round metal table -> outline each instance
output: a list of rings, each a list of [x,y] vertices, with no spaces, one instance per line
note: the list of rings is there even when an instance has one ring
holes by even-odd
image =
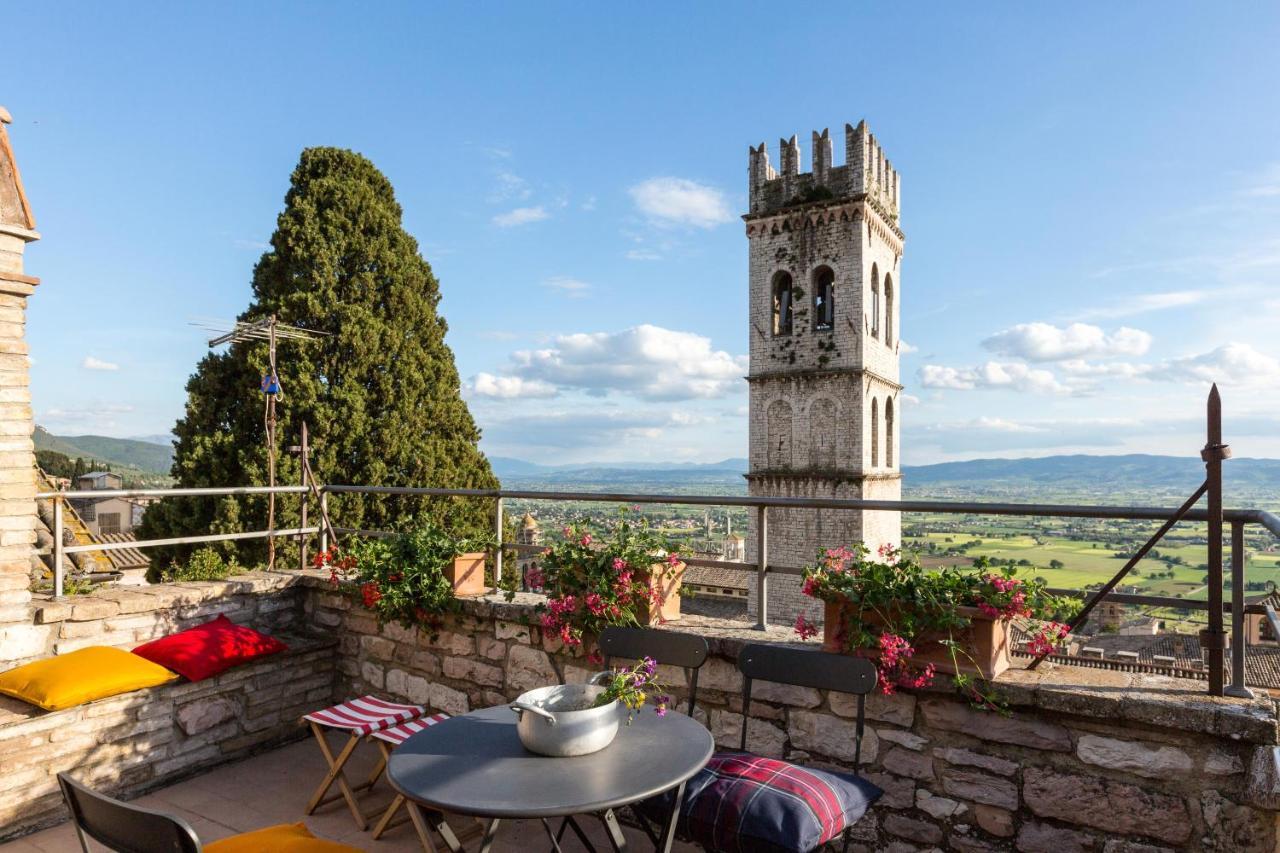
[[[661,719],[649,706],[642,709],[629,726],[622,726],[612,745],[591,755],[566,758],[545,757],[528,752],[518,740],[515,714],[506,704],[447,719],[411,736],[393,751],[386,770],[391,786],[414,803],[445,812],[490,819],[479,851],[489,852],[501,819],[541,818],[555,849],[559,848],[547,818],[598,813],[602,818],[615,849],[627,849],[613,810],[676,788],[672,811],[659,836],[650,836],[664,853],[670,850],[686,782],[707,764],[715,746],[710,732],[689,717],[674,710]],[[586,841],[575,821],[569,825]]]

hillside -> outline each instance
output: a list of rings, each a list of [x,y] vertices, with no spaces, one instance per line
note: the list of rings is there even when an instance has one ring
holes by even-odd
[[[55,436],[37,425],[33,437],[36,450],[49,450],[62,453],[73,459],[78,457],[111,464],[113,468],[135,470],[146,473],[168,475],[172,464],[173,451],[171,446],[132,439],[122,439],[93,435],[71,436]]]
[[[1094,502],[1167,498],[1193,490],[1203,479],[1204,465],[1198,458],[1133,454],[1113,456],[1072,455],[1037,458],[997,458],[903,467],[904,495],[918,497],[980,495],[1042,500],[1075,498]],[[490,459],[496,473],[508,488],[638,491],[705,492],[713,494],[746,494],[747,459],[736,458],[700,465],[630,465],[625,463],[546,466],[498,456]],[[1280,507],[1280,459],[1231,459],[1224,467],[1225,488],[1236,506],[1251,503]]]

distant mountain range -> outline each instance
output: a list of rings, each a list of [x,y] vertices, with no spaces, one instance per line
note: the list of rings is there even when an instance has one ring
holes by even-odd
[[[1203,480],[1204,466],[1199,458],[1134,454],[1105,456],[1069,455],[1034,458],[996,458],[903,467],[904,490],[915,493],[960,490],[1003,490],[1044,493],[1089,493],[1152,490],[1192,490]],[[504,457],[489,457],[496,475],[508,486],[558,485],[607,487],[645,483],[685,490],[694,485],[718,485],[717,493],[744,493],[748,459],[732,458],[707,464],[647,463],[589,463],[562,465],[542,465]],[[1224,467],[1225,487],[1255,494],[1273,492],[1280,503],[1280,459],[1231,459]]]
[[[33,437],[36,450],[49,450],[65,454],[73,460],[77,457],[110,464],[115,468],[128,468],[155,474],[169,474],[173,459],[173,449],[171,443],[161,443],[149,440],[115,438],[95,435],[67,436],[55,436],[42,427],[37,426]]]

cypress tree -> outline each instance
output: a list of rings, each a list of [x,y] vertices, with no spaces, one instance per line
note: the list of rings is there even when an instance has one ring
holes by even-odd
[[[297,444],[304,419],[311,434],[313,469],[321,483],[476,488],[497,488],[497,481],[477,445],[480,433],[462,397],[454,356],[444,340],[448,325],[437,312],[440,286],[414,240],[401,226],[401,210],[389,180],[364,156],[334,147],[303,150],[270,245],[254,269],[251,305],[238,319],[249,323],[276,314],[279,322],[329,334],[312,340],[278,342],[278,373],[282,388],[277,408],[278,483],[299,483],[299,462],[285,448]],[[267,483],[264,406],[260,383],[269,363],[266,342],[244,341],[205,356],[188,382],[185,415],[177,422],[173,476],[180,487],[260,485]],[[338,527],[393,529],[424,512],[458,533],[475,534],[491,530],[492,501],[334,494],[328,505]],[[140,534],[145,538],[266,528],[265,497],[167,498],[147,511]],[[277,527],[293,526],[299,517],[297,497],[277,498]],[[247,561],[262,559],[264,541],[252,540],[223,548]],[[179,551],[159,555],[165,562]]]

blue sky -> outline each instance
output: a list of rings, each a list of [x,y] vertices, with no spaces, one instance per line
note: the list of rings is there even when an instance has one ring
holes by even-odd
[[[206,338],[189,320],[232,317],[247,305],[251,270],[270,235],[300,149],[313,144],[346,146],[366,154],[394,183],[410,230],[440,278],[451,344],[488,452],[542,461],[706,460],[745,455],[746,242],[739,216],[746,206],[747,146],[799,133],[808,170],[808,132],[866,118],[901,174],[906,251],[899,286],[905,355],[904,463],[980,456],[1146,451],[1191,454],[1202,444],[1202,400],[1211,378],[1223,386],[1228,436],[1238,455],[1280,456],[1280,109],[1280,8],[1272,4],[987,4],[975,9],[864,3],[789,8],[779,4],[389,4],[120,4],[22,4],[6,12],[10,51],[0,101],[15,117],[10,133],[44,240],[28,249],[28,272],[44,279],[29,308],[36,420],[58,433],[153,434],[170,430]]]

